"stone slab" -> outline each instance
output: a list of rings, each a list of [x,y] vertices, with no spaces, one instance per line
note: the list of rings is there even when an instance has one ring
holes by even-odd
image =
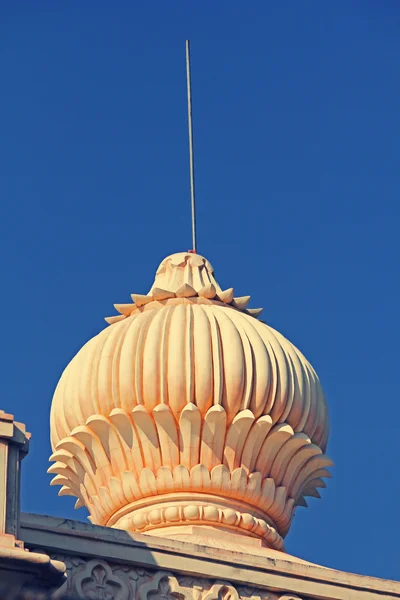
[[[208,581],[211,587],[222,581],[234,587],[250,586],[257,591],[256,597],[273,598],[275,594],[291,594],[296,598],[313,598],[321,600],[376,600],[400,598],[400,583],[396,582],[342,572],[313,564],[281,552],[237,543],[237,549],[209,547],[204,541],[196,544],[179,540],[156,538],[149,535],[131,534],[124,531],[87,524],[76,521],[21,513],[21,536],[27,548],[48,553],[53,558],[59,557],[67,563],[71,557],[77,558],[80,570],[84,562],[100,561],[103,571],[109,565],[113,565],[114,570],[131,568],[144,569],[155,577],[156,573],[171,573],[175,579],[191,577],[195,581],[200,579],[204,590],[204,580]],[[128,600],[134,597],[127,595]]]

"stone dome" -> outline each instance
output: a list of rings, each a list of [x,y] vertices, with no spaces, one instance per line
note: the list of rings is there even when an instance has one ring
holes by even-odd
[[[48,470],[56,475],[52,483],[63,485],[59,493],[76,495],[78,506],[86,505],[93,523],[157,535],[180,535],[188,526],[203,525],[213,531],[224,530],[259,537],[265,545],[281,549],[296,506],[305,504],[304,496],[316,496],[331,463],[325,455],[329,426],[325,399],[316,373],[302,354],[282,335],[257,319],[262,309],[247,309],[250,297],[235,297],[233,289],[222,290],[215,279],[212,267],[206,259],[194,253],[179,253],[165,258],[157,271],[153,286],[147,295],[132,294],[133,303],[114,305],[120,315],[106,319],[110,325],[86,344],[72,360],[63,373],[54,395],[51,412],[51,439],[55,464]]]

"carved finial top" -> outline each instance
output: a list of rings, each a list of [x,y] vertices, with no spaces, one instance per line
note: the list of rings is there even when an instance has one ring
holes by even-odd
[[[206,285],[212,283],[215,287],[217,292],[222,291],[214,277],[214,269],[208,260],[202,256],[198,254],[190,252],[183,252],[173,254],[167,257],[162,261],[157,270],[155,280],[149,294],[151,294],[154,288],[160,288],[175,292],[184,284],[190,285],[198,292]]]

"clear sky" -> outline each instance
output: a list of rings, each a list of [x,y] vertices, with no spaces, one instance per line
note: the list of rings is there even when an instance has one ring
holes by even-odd
[[[1,407],[26,423],[32,434],[31,449],[23,468],[22,510],[85,520],[86,510],[73,511],[73,499],[59,498],[46,473],[50,451],[48,417],[53,390],[64,367],[83,343],[106,326],[102,318],[114,314],[113,303],[130,301],[130,293],[148,292],[157,265],[165,255],[190,248],[190,225],[184,40],[191,39],[199,252],[212,261],[221,285],[252,296],[252,307],[265,306],[264,319],[294,342],[314,365],[322,381],[330,408],[331,438],[328,450],[336,464],[322,500],[310,500],[310,509],[298,509],[287,543],[288,552],[328,567],[400,580],[399,539],[399,315],[400,295],[399,274],[400,4],[394,1],[232,1],[60,2],[1,2],[0,15],[1,140],[0,155],[1,219],[0,223],[2,344],[0,389]]]

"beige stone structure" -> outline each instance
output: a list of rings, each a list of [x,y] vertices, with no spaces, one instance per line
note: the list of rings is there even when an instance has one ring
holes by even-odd
[[[56,474],[53,483],[62,485],[61,493],[77,496],[77,506],[86,505],[93,523],[136,532],[186,539],[193,525],[207,528],[210,538],[222,532],[232,532],[262,540],[264,546],[281,550],[296,506],[305,504],[306,495],[316,496],[331,463],[325,453],[329,430],[326,404],[318,378],[311,366],[298,350],[280,334],[257,319],[261,309],[247,309],[250,297],[235,298],[233,288],[221,291],[209,262],[198,254],[180,253],[166,258],[158,268],[154,283],[148,295],[132,294],[133,303],[114,305],[121,315],[107,319],[111,325],[86,344],[64,371],[54,396],[51,416],[52,460],[56,461],[49,471]]]
[[[0,599],[11,597],[24,589],[43,590],[59,587],[65,579],[65,563],[53,559],[41,552],[29,552],[20,536],[20,475],[21,461],[28,451],[30,434],[26,432],[25,426],[15,421],[13,416],[0,410]]]
[[[258,319],[262,309],[248,309],[250,297],[236,297],[233,288],[221,290],[209,261],[194,253],[180,253],[167,257],[158,268],[153,286],[147,295],[132,294],[132,303],[114,305],[120,315],[107,318],[108,327],[87,343],[67,366],[55,391],[51,412],[52,483],[61,486],[60,493],[77,497],[76,507],[87,506],[90,524],[19,513],[19,465],[29,441],[24,429],[5,414],[0,435],[0,469],[3,484],[0,502],[0,538],[9,549],[0,556],[4,584],[14,589],[51,587],[54,598],[71,597],[105,600],[149,600],[173,598],[181,600],[255,600],[358,599],[363,600],[400,598],[400,583],[342,573],[298,559],[284,552],[284,542],[297,506],[306,506],[306,496],[319,497],[318,489],[324,486],[332,463],[326,454],[329,430],[327,406],[318,377],[306,358],[283,336]],[[20,572],[32,574],[15,582],[15,560],[19,560]]]

